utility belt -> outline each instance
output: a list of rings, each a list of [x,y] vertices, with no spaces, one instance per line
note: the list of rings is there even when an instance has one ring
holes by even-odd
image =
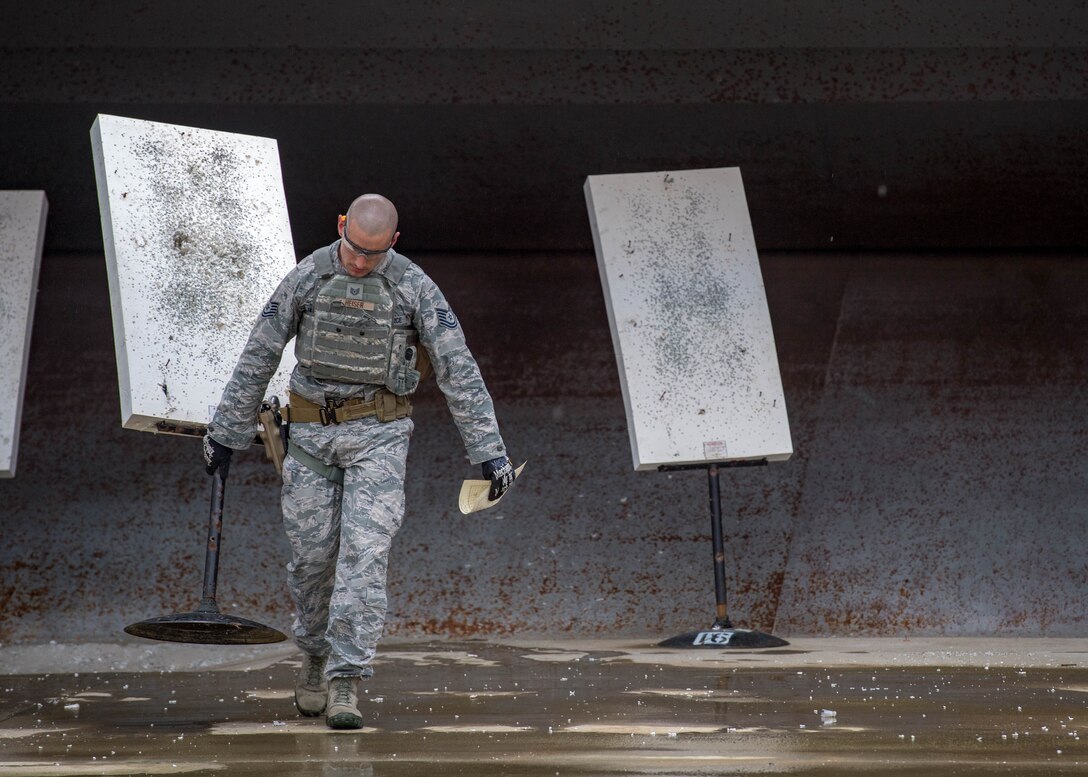
[[[288,406],[282,409],[283,420],[287,423],[320,423],[324,426],[341,423],[366,417],[375,416],[379,422],[387,422],[411,416],[412,406],[407,396],[396,395],[384,389],[380,389],[373,399],[330,399],[323,405],[314,403],[291,391]]]
[[[382,423],[411,416],[412,407],[408,397],[396,395],[381,388],[371,400],[355,399],[331,399],[321,406],[290,391],[288,405],[281,408],[275,396],[261,405],[258,417],[261,423],[260,436],[266,448],[266,453],[281,475],[284,457],[290,455],[308,468],[339,484],[344,482],[344,470],[321,461],[295,445],[286,432],[287,425],[295,423],[320,423],[325,426],[373,416]]]

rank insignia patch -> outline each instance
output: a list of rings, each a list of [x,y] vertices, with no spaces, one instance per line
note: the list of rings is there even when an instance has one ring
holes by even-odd
[[[272,318],[278,315],[280,304],[279,302],[274,301],[268,303],[263,310],[261,314],[261,318]]]
[[[442,326],[449,329],[455,329],[458,325],[458,321],[454,314],[449,309],[439,308],[437,310],[438,323]]]

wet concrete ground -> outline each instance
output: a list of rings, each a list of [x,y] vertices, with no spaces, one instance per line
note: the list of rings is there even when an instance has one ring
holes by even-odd
[[[382,646],[374,678],[361,687],[366,728],[360,732],[332,732],[318,720],[298,718],[290,697],[299,654],[281,646],[239,664],[195,671],[127,671],[12,674],[19,666],[7,660],[0,679],[0,775],[236,774],[241,775],[710,775],[754,774],[1039,775],[1088,773],[1088,640],[797,640],[787,648],[767,651],[665,651],[644,642],[408,643]]]

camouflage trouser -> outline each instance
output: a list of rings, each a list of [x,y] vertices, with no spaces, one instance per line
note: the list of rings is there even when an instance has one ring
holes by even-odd
[[[328,426],[317,423],[293,423],[290,430],[292,442],[320,460],[346,469],[342,487],[288,456],[283,467],[282,509],[286,534],[292,550],[292,561],[287,565],[289,590],[297,608],[293,631],[298,646],[307,654],[328,655],[327,676],[372,676],[371,661],[383,628],[387,607],[386,580],[389,549],[403,518],[405,461],[413,423],[409,418],[382,423],[371,417]]]

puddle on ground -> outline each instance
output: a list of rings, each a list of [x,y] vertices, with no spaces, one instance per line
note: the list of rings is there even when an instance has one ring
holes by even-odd
[[[514,698],[521,696],[528,696],[535,695],[536,691],[433,691],[413,691],[408,693],[417,696],[439,696],[462,697],[470,699],[481,699],[507,697]]]
[[[618,724],[592,723],[572,725],[556,729],[561,733],[583,733],[625,735],[660,736],[677,735],[683,733],[697,733],[710,734],[720,732],[722,728],[715,726],[700,726],[679,724],[674,722],[663,722],[659,723],[646,723],[633,725],[625,724]]]
[[[0,728],[0,739],[15,739],[43,735],[47,733],[64,732],[74,730],[72,727],[66,728],[52,728],[45,730],[30,728],[21,729],[11,728]]]
[[[226,765],[213,763],[194,763],[163,761],[92,762],[88,763],[55,762],[51,763],[33,762],[8,762],[0,761],[0,773],[7,777],[76,777],[86,775],[108,775],[112,776],[133,775],[182,774],[204,771],[213,771],[225,769]]]
[[[468,724],[464,725],[425,726],[418,730],[440,733],[462,734],[467,733],[516,733],[534,730],[531,727],[495,724]],[[412,733],[410,731],[401,733]]]
[[[378,729],[365,726],[361,729],[350,730],[344,729],[331,729],[325,725],[323,718],[296,719],[259,722],[243,721],[218,723],[213,725],[210,731],[212,735],[226,736],[279,735],[317,735],[372,734],[377,733]]]
[[[379,653],[380,657],[374,661],[375,665],[379,666],[383,663],[394,661],[407,661],[418,667],[451,664],[467,666],[497,666],[495,662],[484,659],[473,653],[461,651],[437,651],[425,652],[403,651],[389,652]]]
[[[274,689],[270,690],[245,691],[248,698],[261,699],[294,699],[294,691],[283,689]]]
[[[762,700],[756,698],[739,696],[739,691],[724,692],[705,689],[645,689],[625,691],[626,694],[649,696],[660,696],[716,702],[735,702],[758,703]]]
[[[589,654],[582,652],[562,652],[540,651],[527,654],[521,656],[522,658],[540,662],[556,662],[560,663],[567,662],[574,662],[586,657]]]
[[[728,654],[681,664],[653,657],[600,652],[555,651],[461,643],[384,649],[375,677],[360,685],[363,731],[332,731],[321,718],[299,718],[291,699],[297,662],[287,661],[249,671],[0,676],[0,775],[173,774],[228,768],[236,775],[373,775],[377,777],[443,776],[528,777],[559,771],[564,777],[679,774],[728,775],[747,773],[810,775],[895,772],[896,777],[1009,774],[1035,776],[1088,773],[1087,668],[954,667],[760,666]],[[64,709],[66,704],[80,703],[81,713]]]

